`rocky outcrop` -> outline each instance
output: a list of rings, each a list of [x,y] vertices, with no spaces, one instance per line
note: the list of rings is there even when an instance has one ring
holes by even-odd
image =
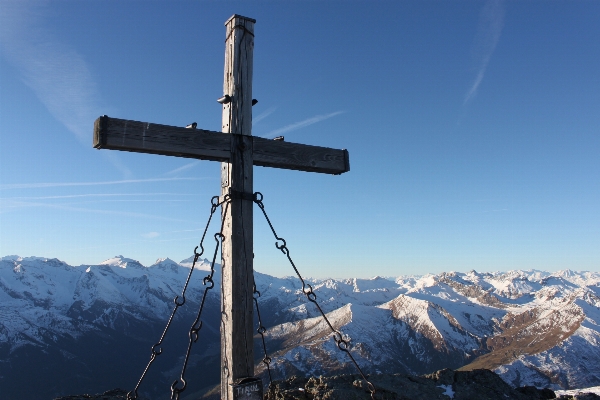
[[[554,391],[547,389],[537,389],[533,387],[514,389],[505,382],[497,375],[489,370],[455,371],[446,369],[431,374],[420,376],[414,376],[399,374],[379,374],[370,376],[369,379],[376,389],[375,399],[380,400],[414,400],[443,399],[466,400],[503,400],[507,399],[520,400],[552,399],[556,398]],[[365,400],[372,399],[366,384],[359,375],[341,375],[332,377],[308,378],[293,377],[285,381],[275,382],[270,387],[264,399],[268,400]]]
[[[551,389],[541,389],[531,386],[513,388],[506,383],[496,374],[489,370],[457,371],[446,369],[431,374],[416,376],[400,374],[380,374],[369,376],[369,381],[376,387],[375,400],[421,400],[442,399],[465,400],[544,400],[548,399],[567,400],[591,400],[600,399],[598,395],[591,393],[582,393],[557,397]],[[270,385],[264,396],[264,400],[370,400],[371,396],[366,383],[359,375],[338,375],[329,377],[295,377],[282,381],[276,381]],[[56,398],[53,400],[125,400],[128,392],[119,388],[101,394],[93,395],[86,394]],[[218,386],[201,397],[204,400],[219,400]],[[191,393],[182,393],[184,399],[199,398]]]
[[[101,394],[90,395],[90,394],[75,395],[69,396],[56,398],[52,400],[123,400],[127,399],[127,394],[128,392],[122,389],[114,389],[105,392]]]

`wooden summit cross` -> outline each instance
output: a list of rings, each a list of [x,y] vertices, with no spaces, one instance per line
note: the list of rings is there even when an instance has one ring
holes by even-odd
[[[347,151],[260,138],[251,136],[252,115],[252,84],[254,32],[255,19],[234,15],[226,23],[226,41],[224,79],[224,96],[217,101],[223,105],[222,122],[222,132],[168,126],[151,123],[119,119],[102,116],[94,122],[94,147],[98,149],[120,150],[217,161],[221,161],[221,195],[231,195],[230,207],[222,207],[224,222],[222,257],[223,274],[222,291],[224,323],[221,327],[221,395],[223,399],[235,399],[232,386],[242,379],[254,376],[253,337],[253,165],[322,173],[339,174],[349,171],[349,159]]]

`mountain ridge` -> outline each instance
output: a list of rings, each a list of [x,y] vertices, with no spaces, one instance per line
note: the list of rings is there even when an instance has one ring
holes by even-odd
[[[600,274],[595,272],[529,270],[491,273],[457,272],[391,278],[305,279],[313,288],[320,305],[334,324],[350,340],[352,354],[367,373],[390,372],[422,375],[446,368],[467,370],[486,368],[493,370],[511,385],[569,389],[600,385]],[[117,256],[96,265],[71,266],[55,258],[7,256],[0,259],[0,357],[0,390],[13,396],[10,387],[23,376],[23,368],[28,367],[33,375],[47,375],[46,397],[117,387],[130,387],[136,382],[150,355],[149,348],[158,339],[173,308],[173,298],[179,295],[192,264],[189,258],[178,263],[166,257],[147,267],[133,259]],[[263,325],[267,327],[267,349],[272,359],[272,372],[275,378],[312,374],[355,373],[331,338],[331,331],[302,293],[302,283],[295,277],[278,278],[255,272]],[[179,372],[189,329],[204,287],[202,281],[210,269],[209,260],[200,259],[189,285],[186,304],[177,314],[165,345],[165,360],[158,360],[142,391],[151,397],[163,394]],[[191,371],[208,371],[197,385],[204,387],[218,381],[220,298],[216,287],[207,297],[199,347],[190,360]],[[79,376],[69,384],[59,378],[50,379],[63,368],[76,368]],[[255,339],[256,371],[266,381],[261,347]],[[23,363],[23,356],[40,358],[48,365],[44,368]],[[215,286],[220,286],[221,268],[215,264]],[[100,369],[101,362],[111,366],[112,372]],[[124,357],[132,363],[121,363],[114,361]],[[103,379],[101,388],[95,379]]]

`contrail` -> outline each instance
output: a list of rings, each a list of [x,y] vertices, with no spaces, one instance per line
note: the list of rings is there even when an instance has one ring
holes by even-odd
[[[306,120],[291,124],[279,129],[272,131],[267,134],[261,137],[268,138],[272,138],[282,134],[288,132],[308,126],[324,120],[344,113],[346,111],[338,111],[336,112],[324,115],[318,115],[314,117],[306,119]]]
[[[92,123],[101,113],[102,108],[98,103],[99,95],[94,77],[85,59],[74,49],[56,39],[45,27],[45,17],[49,14],[47,7],[52,4],[48,2],[29,2],[11,1],[2,3],[2,12],[0,12],[0,50],[9,62],[15,66],[24,84],[28,86],[53,117],[73,133],[83,145],[88,146]],[[132,176],[131,171],[114,155],[104,155],[104,157],[127,178]]]
[[[9,199],[13,199],[35,200],[56,199],[65,199],[78,198],[101,197],[110,197],[133,196],[142,196],[146,197],[155,196],[161,196],[165,195],[172,196],[194,196],[194,194],[186,194],[166,192],[160,192],[156,193],[91,193],[87,194],[67,195],[45,196],[23,197],[13,197]]]
[[[202,178],[154,178],[152,179],[133,179],[114,181],[88,182],[65,182],[43,183],[33,183],[11,184],[0,185],[0,190],[15,189],[45,188],[58,187],[88,186],[123,184],[169,181],[188,180],[198,180]]]
[[[276,109],[276,107],[272,106],[274,107],[271,107],[262,113],[257,116],[256,118],[253,118],[253,125],[258,123],[258,122],[272,114]]]
[[[195,166],[200,162],[198,161],[195,161],[188,163],[180,167],[167,172],[161,175],[164,175],[162,176],[168,175],[172,175],[186,170],[191,168]]]
[[[477,76],[467,92],[464,99],[463,106],[476,95],[478,88],[482,81],[489,62],[498,42],[503,28],[504,8],[501,0],[491,0],[486,3],[480,15],[478,30],[472,49],[473,57],[479,65]]]

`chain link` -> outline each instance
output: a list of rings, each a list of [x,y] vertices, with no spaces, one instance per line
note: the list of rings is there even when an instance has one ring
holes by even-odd
[[[216,243],[211,264],[210,274],[203,279],[203,284],[207,286],[204,291],[197,315],[189,331],[189,338],[188,347],[185,355],[181,373],[179,379],[173,382],[171,386],[171,400],[178,400],[180,393],[186,389],[187,385],[185,378],[185,374],[189,358],[193,344],[199,339],[199,332],[202,327],[201,317],[208,291],[214,287],[214,283],[213,279],[214,273],[214,267],[219,248],[224,238],[223,231],[225,219],[230,202],[229,196],[225,196],[222,201],[217,204],[220,205],[226,203],[222,218],[220,231],[214,235]]]
[[[201,239],[199,245],[194,248],[194,260],[186,279],[185,283],[183,287],[180,300],[180,296],[176,296],[173,301],[175,305],[163,331],[157,343],[154,344],[151,348],[151,356],[149,361],[141,375],[134,389],[127,393],[127,400],[134,400],[138,399],[138,390],[150,367],[157,357],[162,354],[162,343],[170,327],[178,308],[184,305],[186,300],[185,295],[188,286],[192,275],[195,269],[195,265],[199,258],[204,252],[203,242],[204,240],[213,215],[217,209],[224,202],[219,200],[219,196],[214,196],[211,200],[211,207],[210,214]],[[212,269],[214,265],[214,258],[211,267],[211,273],[210,275],[212,283]],[[200,248],[201,252],[197,252],[198,248]],[[208,277],[204,281],[205,285]]]
[[[345,339],[340,331],[335,329],[318,303],[316,294],[315,294],[311,285],[305,282],[294,263],[290,255],[290,252],[284,239],[278,236],[265,210],[262,193],[256,192],[254,195],[254,201],[261,210],[276,240],[275,247],[287,256],[288,260],[302,284],[302,290],[308,300],[314,304],[333,333],[333,338],[339,349],[347,354],[366,383],[372,399],[375,399],[375,388],[373,385],[367,378],[350,352],[350,346],[349,341]]]
[[[272,379],[270,367],[271,359],[268,355],[266,345],[264,334],[266,333],[266,329],[262,324],[260,312],[259,308],[258,299],[261,295],[259,291],[256,289],[256,285],[254,282],[253,287],[253,299],[255,303],[257,313],[258,325],[257,332],[261,335],[263,347],[264,355],[262,361],[266,366],[268,371],[269,379],[269,383],[272,384]]]

